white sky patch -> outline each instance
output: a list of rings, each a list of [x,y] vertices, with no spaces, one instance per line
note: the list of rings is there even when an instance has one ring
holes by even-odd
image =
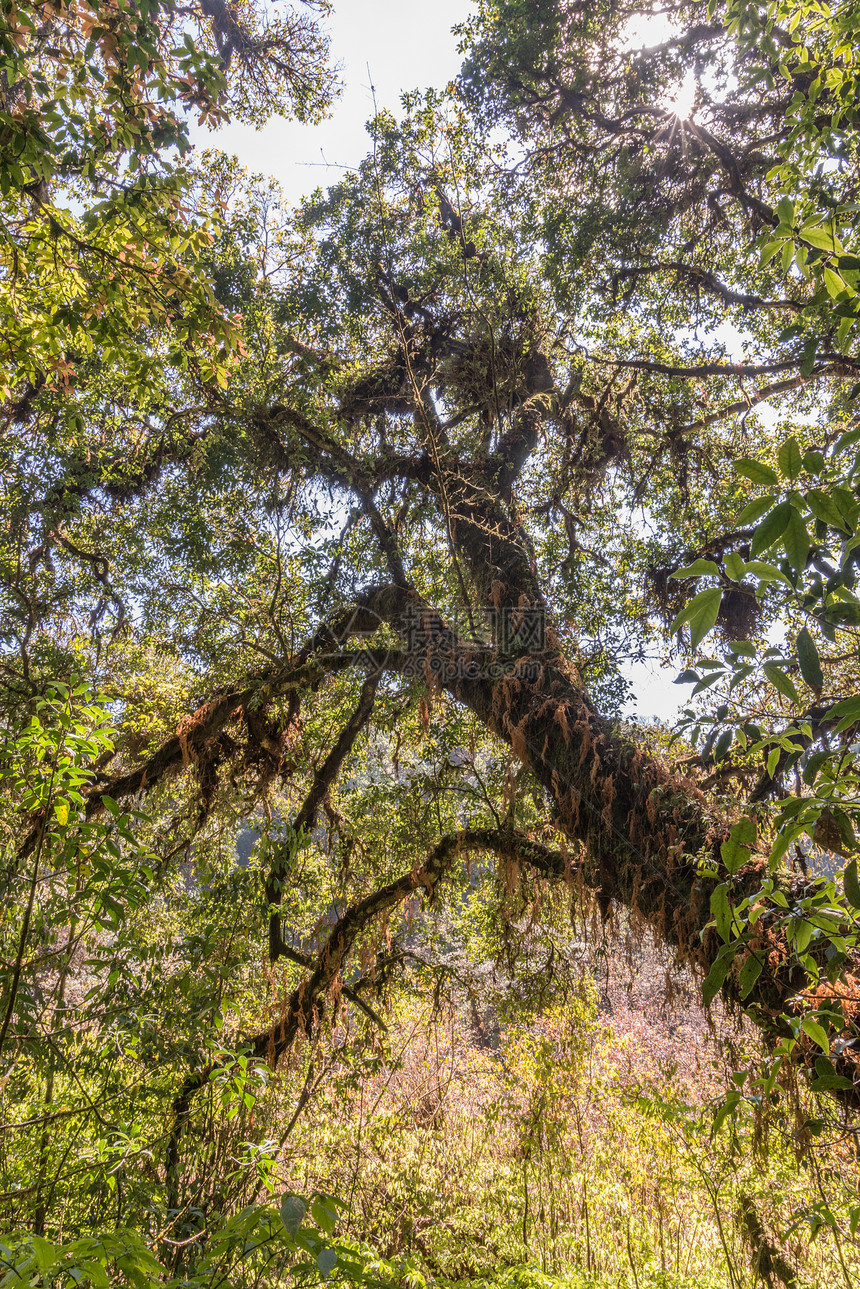
[[[343,90],[329,118],[314,127],[273,117],[261,130],[235,123],[216,131],[192,126],[192,140],[199,149],[214,147],[237,156],[248,169],[278,179],[287,200],[295,204],[318,187],[326,188],[337,182],[345,169],[358,166],[372,147],[365,126],[374,113],[374,93],[378,110],[388,109],[399,115],[401,93],[417,88],[442,87],[458,74],[462,59],[452,27],[467,20],[475,11],[475,0],[436,0],[430,5],[412,5],[400,0],[340,0],[325,26],[332,38],[331,59],[339,67]]]
[[[677,28],[666,14],[658,14],[639,13],[630,18],[622,27],[620,33],[622,50],[636,51],[653,47],[663,43],[677,33]]]
[[[683,706],[689,703],[691,686],[673,684],[682,667],[678,660],[664,665],[655,658],[641,661],[627,661],[621,668],[622,674],[632,685],[632,693],[622,710],[624,717],[647,725],[659,722],[670,727],[674,725]]]

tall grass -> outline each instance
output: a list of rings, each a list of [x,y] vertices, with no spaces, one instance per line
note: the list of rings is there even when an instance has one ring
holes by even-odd
[[[787,1284],[805,1287],[860,1284],[860,1249],[845,1215],[857,1195],[858,1169],[850,1138],[814,1137],[795,1089],[783,1089],[775,1107],[749,1101],[714,1134],[712,1108],[725,1090],[724,1033],[710,1031],[693,1006],[677,1004],[663,1016],[634,997],[601,1008],[595,987],[586,981],[576,993],[533,1018],[491,1026],[468,1001],[451,999],[443,1009],[427,1000],[402,1004],[383,1046],[337,1066],[288,1140],[278,1164],[285,1184],[302,1192],[320,1188],[348,1201],[343,1232],[437,1281],[560,1280],[570,1285],[721,1289]]]

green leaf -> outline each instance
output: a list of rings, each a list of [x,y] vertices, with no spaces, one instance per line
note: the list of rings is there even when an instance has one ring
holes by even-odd
[[[746,563],[747,572],[751,573],[762,581],[768,583],[774,581],[783,581],[787,585],[791,585],[790,581],[784,573],[774,565],[768,562],[755,560],[751,560]]]
[[[810,1087],[813,1091],[820,1092],[839,1090],[846,1090],[854,1087],[853,1082],[847,1078],[834,1073],[817,1077],[811,1081]]]
[[[688,619],[691,631],[691,645],[695,649],[701,641],[712,629],[717,619],[722,598],[722,590],[718,587],[707,589],[699,593],[691,603]]]
[[[745,999],[750,993],[762,971],[762,964],[756,954],[751,952],[745,959],[739,975],[738,985],[741,998]]]
[[[50,1271],[60,1258],[62,1251],[59,1247],[39,1236],[34,1234],[30,1238],[39,1271],[44,1275]]]
[[[833,448],[833,454],[836,455],[842,452],[847,448],[860,440],[860,426],[854,429],[845,433],[838,439]],[[849,397],[855,396],[860,390],[860,382],[853,387]]]
[[[101,1263],[91,1260],[83,1260],[78,1264],[79,1268],[92,1282],[95,1289],[110,1289],[110,1282],[104,1267]]]
[[[737,516],[735,522],[740,527],[757,522],[771,507],[776,498],[774,493],[769,493],[750,502]]]
[[[805,377],[809,376],[814,368],[818,345],[818,341],[817,337],[813,337],[808,340],[804,346],[801,367],[801,375]]]
[[[799,703],[799,697],[796,689],[790,678],[774,663],[766,663],[763,668],[763,672],[772,685],[783,695],[795,703]]]
[[[850,531],[834,499],[830,493],[822,489],[811,489],[806,496],[806,501],[812,514],[830,527],[836,528],[844,532]]]
[[[832,233],[821,227],[806,225],[801,230],[801,236],[809,245],[818,249],[829,250],[835,249],[835,240]]]
[[[752,539],[751,552],[754,557],[773,546],[782,536],[790,522],[792,513],[794,509],[789,502],[785,501],[778,504],[758,525]]]
[[[746,817],[733,825],[730,831],[728,840],[721,845],[721,857],[729,873],[734,874],[746,863],[756,840],[756,826],[752,819]]]
[[[288,1194],[283,1197],[280,1207],[280,1217],[285,1228],[290,1235],[295,1235],[304,1219],[307,1209],[304,1201],[299,1196]]]
[[[827,620],[848,626],[860,625],[860,604],[854,603],[834,602],[827,605],[825,611]]]
[[[767,242],[762,245],[760,249],[760,260],[759,267],[765,267],[780,251],[785,242],[785,239],[779,238]]]
[[[819,1022],[811,1016],[808,1015],[803,1017],[801,1024],[803,1030],[825,1053],[829,1055],[830,1046],[826,1032]]]
[[[794,925],[794,929],[795,947],[798,954],[804,954],[811,940],[814,929],[811,923],[805,920],[797,920]]]
[[[825,286],[831,298],[836,298],[844,291],[848,289],[847,284],[838,272],[826,265],[823,267],[823,274]]]
[[[819,689],[823,686],[824,680],[817,648],[813,639],[807,628],[803,627],[798,634],[796,643],[798,658],[801,674],[805,682],[813,689]]]
[[[771,467],[752,458],[740,458],[732,464],[735,472],[749,479],[756,484],[775,485],[779,483],[779,476]]]
[[[718,575],[719,571],[718,566],[712,561],[704,559],[697,559],[690,565],[671,574],[670,577],[674,579],[683,579],[705,575]]]
[[[831,494],[849,528],[853,530],[860,515],[860,503],[854,493],[847,488],[840,486],[834,486],[831,490]]]
[[[327,1279],[337,1266],[338,1260],[338,1254],[333,1248],[323,1248],[317,1256],[316,1262],[320,1272],[324,1279]]]
[[[313,1219],[324,1232],[329,1235],[333,1235],[337,1221],[337,1213],[335,1208],[319,1196],[311,1204],[310,1212]]]
[[[727,554],[724,558],[724,564],[727,575],[733,580],[739,582],[744,577],[746,570],[746,564],[742,557],[736,552],[732,551]]]
[[[794,221],[794,205],[790,197],[784,195],[778,199],[776,208],[779,219],[782,224],[791,227]]]
[[[858,862],[855,858],[846,867],[843,874],[843,882],[846,897],[854,908],[860,909],[860,878],[858,878]]]
[[[727,943],[730,938],[732,916],[728,896],[728,887],[723,883],[716,887],[711,896],[710,906],[711,914],[714,919],[717,931],[723,941]]]
[[[802,455],[800,447],[795,437],[791,436],[782,443],[778,449],[777,458],[780,470],[784,477],[793,480],[800,474],[802,467]]]
[[[789,562],[794,570],[800,572],[805,568],[809,553],[810,545],[809,535],[804,521],[798,510],[791,506],[790,510],[789,521],[783,534],[783,542]]]
[[[814,784],[819,771],[824,763],[829,759],[831,755],[830,751],[825,750],[813,754],[809,759],[804,768],[802,777],[804,782],[810,787]]]
[[[832,706],[827,713],[828,719],[832,718],[851,717],[856,719],[860,719],[860,696],[855,696],[842,700]]]
[[[736,951],[733,947],[724,946],[711,968],[702,986],[702,997],[704,1006],[709,1007],[724,983]]]

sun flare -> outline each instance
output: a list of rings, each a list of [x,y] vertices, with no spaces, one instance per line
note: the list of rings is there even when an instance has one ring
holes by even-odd
[[[698,85],[698,81],[695,72],[691,69],[686,74],[683,79],[674,91],[669,93],[664,100],[663,106],[681,121],[686,121],[692,118]]]

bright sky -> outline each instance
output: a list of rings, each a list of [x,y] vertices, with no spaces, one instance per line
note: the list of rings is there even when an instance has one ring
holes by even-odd
[[[337,181],[343,166],[358,165],[371,147],[364,125],[374,112],[372,84],[375,88],[377,108],[398,111],[401,93],[417,88],[442,87],[458,73],[461,61],[452,27],[468,18],[476,8],[472,0],[435,0],[431,4],[405,0],[335,0],[335,9],[325,25],[332,37],[332,61],[339,66],[344,89],[329,119],[315,127],[274,119],[261,130],[235,124],[213,133],[205,129],[194,129],[193,136],[198,147],[216,146],[226,152],[235,153],[248,168],[278,178],[288,199],[295,202],[319,186],[324,188]]]

